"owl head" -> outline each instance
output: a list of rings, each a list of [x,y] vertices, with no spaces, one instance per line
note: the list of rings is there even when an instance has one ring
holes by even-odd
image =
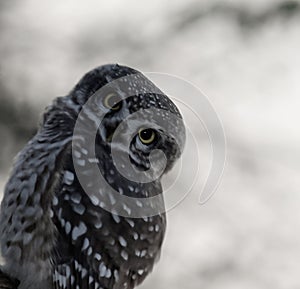
[[[81,166],[80,171],[86,171],[86,175],[91,175],[86,165],[91,162],[97,163],[98,168],[105,179],[113,188],[119,191],[122,189],[126,195],[134,195],[142,193],[146,196],[159,193],[160,180],[163,175],[172,168],[182,152],[185,139],[185,129],[182,117],[178,109],[171,99],[166,95],[141,73],[131,68],[115,64],[101,66],[87,73],[78,83],[70,93],[63,101],[77,113],[74,118],[79,125],[77,131],[78,140],[77,145],[73,146],[73,152],[74,162]]]

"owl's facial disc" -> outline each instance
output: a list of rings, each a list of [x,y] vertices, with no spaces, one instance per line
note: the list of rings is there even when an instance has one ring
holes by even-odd
[[[153,173],[155,171],[164,173],[172,168],[175,162],[181,154],[180,139],[184,132],[182,120],[174,108],[174,106],[166,95],[160,94],[141,94],[128,97],[124,97],[125,93],[121,89],[115,90],[111,90],[103,94],[98,98],[98,102],[105,111],[105,115],[99,128],[99,143],[102,153],[106,154],[109,159],[113,151],[117,157],[117,163],[121,163],[127,168],[129,164],[139,171]]]

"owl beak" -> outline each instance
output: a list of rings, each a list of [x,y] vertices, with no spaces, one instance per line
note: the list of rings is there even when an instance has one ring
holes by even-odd
[[[115,131],[115,128],[110,126],[106,127],[105,127],[104,131],[105,131],[103,136],[103,140],[104,140],[109,143],[111,142]]]
[[[112,133],[108,135],[107,134],[106,141],[110,143],[112,140],[113,134],[115,133]]]

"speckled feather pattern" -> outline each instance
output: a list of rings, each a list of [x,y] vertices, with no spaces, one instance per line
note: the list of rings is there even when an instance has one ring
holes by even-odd
[[[116,190],[125,195],[141,198],[162,194],[160,179],[149,183],[133,183],[118,173],[111,158],[110,144],[107,140],[107,135],[128,115],[142,108],[156,107],[165,110],[167,120],[169,112],[181,117],[177,108],[170,99],[156,88],[157,93],[147,93],[154,85],[140,73],[128,67],[116,65],[106,65],[97,68],[86,74],[67,96],[58,98],[47,108],[39,131],[19,154],[4,192],[4,198],[1,205],[0,230],[1,251],[6,263],[2,270],[20,281],[19,289],[69,289],[73,288],[88,289],[130,289],[141,283],[152,270],[154,263],[158,260],[165,232],[166,218],[164,213],[150,217],[138,218],[123,217],[103,209],[98,203],[117,202],[112,198],[95,201],[86,194],[79,181],[74,168],[74,161],[80,163],[84,172],[86,162],[96,162],[107,181]],[[96,157],[92,157],[82,141],[76,148],[75,159],[72,158],[71,146],[74,126],[82,107],[93,93],[111,81],[132,74],[131,83],[125,83],[135,95],[123,101],[121,109],[116,112],[110,111],[104,119],[95,145]],[[162,138],[157,144],[167,157],[167,171],[171,168],[180,155],[177,145],[169,138]],[[141,147],[133,142],[128,153],[136,166],[148,168],[147,152],[141,151]],[[90,126],[95,116],[92,111],[87,111],[85,117],[90,120]],[[145,89],[145,94],[135,93],[137,87]],[[145,115],[145,121],[151,122],[151,115]],[[130,210],[124,204],[123,208],[130,216]],[[87,175],[88,180],[93,184],[93,176]],[[178,134],[185,130],[181,127]]]

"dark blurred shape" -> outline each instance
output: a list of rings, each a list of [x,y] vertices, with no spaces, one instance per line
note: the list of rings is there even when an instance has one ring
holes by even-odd
[[[292,16],[298,13],[299,13],[300,9],[300,3],[298,1],[294,1],[293,0],[289,1],[286,1],[278,5],[278,12],[280,12],[280,14],[288,16]]]
[[[19,281],[11,278],[0,270],[0,289],[17,289],[19,284]]]
[[[37,113],[28,105],[22,103],[22,109],[18,108],[13,98],[11,99],[1,98],[0,117],[0,124],[8,127],[16,139],[20,141],[30,138],[36,131],[36,125],[33,125],[33,121],[36,120]]]
[[[203,19],[207,17],[211,17],[215,16],[232,19],[236,21],[238,25],[242,28],[255,28],[275,19],[289,20],[290,18],[300,14],[300,2],[293,0],[278,3],[263,11],[258,12],[250,9],[244,5],[245,6],[240,5],[238,6],[222,3],[214,4],[203,9],[203,5],[193,5],[184,11],[180,11],[181,15],[173,19],[180,19],[175,25],[177,30],[182,30],[186,29],[190,26]]]
[[[263,11],[259,13],[250,13],[246,10],[242,11],[241,9],[238,19],[241,27],[246,28],[256,28],[257,26],[261,26],[273,20],[281,20],[285,21],[289,20],[293,17],[300,15],[300,4],[296,1],[291,0],[291,1],[282,2],[275,5],[270,9]]]
[[[18,150],[22,148],[27,141],[29,139],[34,135],[37,129],[37,125],[38,113],[33,107],[26,103],[21,103],[16,101],[16,97],[10,94],[5,88],[3,84],[0,79],[0,99],[1,103],[0,110],[0,146],[3,148],[0,153],[0,170],[7,167],[7,162],[11,162],[12,157]]]

